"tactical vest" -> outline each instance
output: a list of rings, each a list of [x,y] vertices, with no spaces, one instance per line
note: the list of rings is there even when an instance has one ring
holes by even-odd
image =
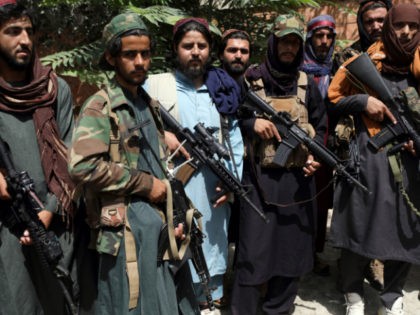
[[[252,89],[263,99],[277,111],[284,111],[290,114],[291,120],[297,123],[299,127],[306,131],[312,139],[315,135],[315,130],[308,120],[308,111],[305,105],[308,80],[306,73],[299,71],[299,76],[297,84],[297,95],[282,96],[278,97],[267,96],[264,89],[264,85],[262,79],[250,82]],[[279,166],[273,163],[273,161],[278,145],[277,139],[273,139],[266,140],[261,140],[254,144],[256,155],[259,159],[259,162],[262,167],[273,168],[278,168]],[[291,153],[286,164],[286,168],[297,167],[302,167],[305,165],[309,151],[306,146],[299,144]]]

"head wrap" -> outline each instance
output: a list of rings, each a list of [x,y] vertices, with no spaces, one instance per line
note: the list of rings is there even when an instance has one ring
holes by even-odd
[[[420,30],[415,34],[411,41],[404,43],[400,43],[399,39],[398,39],[394,29],[393,24],[398,23],[416,23],[420,26],[420,12],[414,4],[400,4],[390,9],[384,23],[382,37],[385,49],[386,57],[382,65],[382,71],[388,73],[407,74],[409,71],[409,67],[413,60],[415,52],[420,43]]]
[[[262,78],[264,82],[264,86],[269,95],[284,95],[290,92],[295,88],[298,76],[298,71],[303,61],[303,26],[297,18],[291,15],[280,15],[275,21],[272,34],[270,34],[268,41],[267,54],[264,63],[257,67],[249,68],[246,74],[246,78],[251,81],[254,81]],[[292,64],[284,64],[278,59],[277,46],[279,38],[283,37],[290,34],[295,34],[301,41],[301,46]]]
[[[221,39],[222,43],[225,39],[229,39],[231,35],[238,33],[240,33],[246,36],[248,40],[249,41],[250,41],[250,37],[248,33],[246,31],[237,29],[227,29],[222,35]]]
[[[195,22],[202,25],[203,26],[209,31],[210,31],[208,22],[207,20],[203,18],[189,17],[190,18],[185,18],[178,20],[175,24],[173,28],[173,36],[175,36],[181,26],[186,24],[190,22]]]
[[[4,78],[0,77],[0,110],[18,115],[31,113],[36,131],[36,136],[40,154],[40,159],[48,190],[57,197],[62,211],[70,216],[73,214],[74,208],[72,197],[74,187],[67,169],[67,149],[63,141],[61,140],[55,118],[55,112],[54,107],[61,104],[57,104],[58,84],[57,77],[50,67],[43,66],[35,53],[33,60],[30,66],[32,71],[29,83],[23,86],[15,87],[6,82]]]
[[[362,51],[366,51],[369,46],[373,43],[369,35],[364,28],[363,23],[363,14],[368,10],[375,4],[385,8],[388,10],[392,7],[392,0],[359,0],[359,9],[357,15],[357,23],[359,35]]]
[[[104,27],[102,34],[102,41],[104,45],[105,49],[120,35],[128,31],[138,29],[147,31],[147,27],[138,14],[132,13],[124,13],[116,16]],[[109,65],[105,58],[105,50],[100,59],[99,64],[100,67],[105,70],[111,70],[114,68],[110,65]]]
[[[334,50],[335,40],[336,36],[335,21],[333,17],[329,15],[321,15],[311,19],[308,23],[304,54],[304,64],[302,68],[303,71],[309,74],[313,74],[315,81],[317,84],[322,96],[325,97],[328,89],[332,65],[332,57]],[[333,32],[334,36],[333,40],[326,58],[322,60],[316,57],[312,44],[312,37],[315,31],[322,28],[327,28]]]
[[[0,7],[2,7],[8,5],[14,4],[15,6],[17,3],[17,1],[15,0],[0,0]]]

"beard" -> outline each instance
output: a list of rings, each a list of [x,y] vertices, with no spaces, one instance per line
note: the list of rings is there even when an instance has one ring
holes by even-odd
[[[11,68],[17,70],[26,70],[31,63],[33,59],[33,53],[32,51],[28,49],[23,49],[28,52],[29,52],[29,57],[21,60],[16,59],[12,54],[11,56],[11,54],[0,47],[0,58],[3,59],[6,64]]]
[[[239,76],[244,74],[249,65],[249,63],[240,63],[236,62],[232,63],[227,62],[223,62],[223,68],[231,75],[235,76]]]
[[[191,80],[194,80],[203,77],[206,72],[207,67],[210,63],[209,59],[207,61],[203,63],[202,61],[196,59],[186,62],[188,63],[182,63],[177,57],[177,67],[185,76]],[[197,64],[192,64],[193,61],[195,63],[199,61],[201,63]]]
[[[116,73],[127,85],[134,86],[142,85],[144,83],[147,78],[147,72],[144,68],[136,69],[138,71],[144,71],[144,75],[142,77],[136,78],[132,77],[131,74],[123,71],[117,66],[115,67],[114,68]]]
[[[328,55],[328,51],[324,50],[316,50],[315,53],[316,58],[320,60],[324,60],[326,59]]]
[[[369,36],[370,39],[372,43],[376,42],[377,40],[381,39],[382,31],[377,31],[375,32],[370,35]]]

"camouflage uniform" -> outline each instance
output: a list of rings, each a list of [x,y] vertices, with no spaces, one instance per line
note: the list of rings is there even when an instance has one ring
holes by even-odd
[[[99,263],[98,294],[95,307],[95,314],[173,314],[178,308],[175,284],[167,262],[157,266],[157,245],[163,222],[158,210],[148,202],[147,198],[152,188],[153,177],[163,179],[165,176],[162,170],[161,159],[166,151],[163,141],[163,130],[158,109],[158,104],[150,98],[140,86],[137,95],[133,97],[114,80],[108,86],[88,99],[82,109],[74,135],[74,139],[70,154],[69,170],[73,178],[84,190],[90,226],[96,233],[96,249],[100,254]],[[137,289],[140,293],[135,306],[131,305],[130,295],[132,290],[127,263],[130,250],[126,250],[128,230],[134,239],[135,247],[136,269],[141,280]],[[118,16],[110,23],[112,34],[121,34],[120,29],[127,31],[131,24],[139,28],[135,14],[123,14]],[[110,203],[115,205],[114,210],[120,205],[127,210],[120,212],[121,220],[117,222],[103,220],[104,208]],[[188,302],[182,301],[182,314],[194,314]],[[183,288],[183,294],[194,294]]]

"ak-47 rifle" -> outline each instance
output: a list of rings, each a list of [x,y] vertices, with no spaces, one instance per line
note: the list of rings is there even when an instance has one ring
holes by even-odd
[[[351,183],[365,191],[369,192],[368,188],[346,171],[345,167],[337,156],[322,144],[321,144],[314,140],[301,128],[293,121],[290,119],[290,115],[286,112],[276,112],[273,107],[268,104],[253,91],[249,89],[246,96],[245,102],[261,111],[276,127],[282,139],[280,142],[273,160],[274,163],[280,166],[285,166],[288,158],[292,151],[300,144],[304,144],[309,150],[313,154],[327,165],[336,170],[336,174],[344,177]]]
[[[192,157],[187,166],[192,172],[199,168],[203,165],[207,165],[214,174],[219,178],[223,185],[221,194],[227,193],[225,191],[230,191],[245,202],[266,222],[269,222],[266,216],[247,196],[247,191],[240,182],[226,167],[221,159],[229,159],[229,155],[224,147],[213,137],[212,132],[201,123],[197,124],[194,128],[195,132],[192,132],[189,128],[185,128],[179,124],[177,120],[165,109],[161,105],[160,112],[163,121],[185,145],[187,150]]]
[[[375,92],[378,99],[382,101],[389,109],[397,120],[396,125],[388,120],[385,127],[376,135],[369,139],[368,143],[376,152],[389,143],[396,141],[399,143],[389,150],[388,154],[396,153],[408,140],[412,140],[418,156],[420,157],[420,136],[414,127],[410,115],[409,111],[402,95],[394,97],[386,85],[384,80],[373,63],[368,54],[364,53],[358,57],[346,66],[346,68],[352,76]]]
[[[5,220],[5,224],[18,235],[22,235],[24,230],[28,230],[34,247],[42,267],[46,270],[51,270],[56,277],[62,289],[63,293],[69,312],[74,315],[78,314],[77,307],[73,300],[71,290],[73,282],[68,271],[59,264],[59,261],[63,255],[62,249],[58,239],[54,232],[47,230],[41,221],[38,216],[38,212],[45,208],[36,194],[34,188],[34,183],[27,171],[17,172],[9,155],[9,151],[4,141],[0,137],[0,163],[5,169],[7,173],[6,179],[7,185],[7,189],[11,197],[11,201],[2,201],[9,206],[2,209],[1,217]]]

